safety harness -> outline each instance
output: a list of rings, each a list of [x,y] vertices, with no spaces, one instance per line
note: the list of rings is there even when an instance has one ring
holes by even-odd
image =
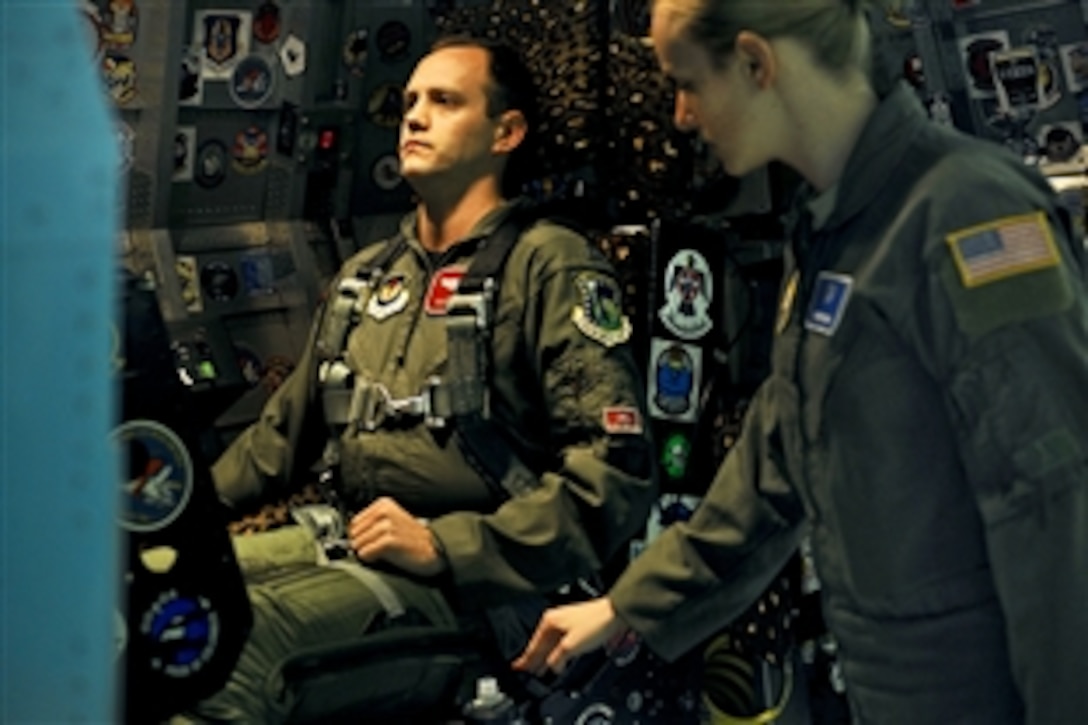
[[[361,320],[371,296],[379,288],[392,265],[409,247],[403,233],[390,242],[367,264],[341,281],[329,307],[317,344],[320,362],[318,376],[330,437],[324,453],[325,483],[338,474],[342,436],[389,426],[422,423],[431,429],[450,428],[468,462],[497,494],[503,497],[520,495],[537,486],[539,478],[517,455],[501,425],[492,416],[489,384],[492,378],[492,332],[499,282],[507,258],[534,216],[526,209],[515,209],[483,242],[447,306],[448,371],[441,377],[431,377],[416,396],[394,399],[384,384],[355,375],[345,362],[348,337]]]

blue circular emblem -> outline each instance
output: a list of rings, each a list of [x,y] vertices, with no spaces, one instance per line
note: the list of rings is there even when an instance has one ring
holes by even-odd
[[[113,433],[113,438],[119,449],[123,474],[121,485],[121,526],[129,531],[148,532],[162,529],[174,521],[187,505],[193,488],[193,466],[188,450],[174,431],[156,421],[136,419],[121,424]]]
[[[162,593],[141,617],[140,632],[149,642],[151,667],[169,676],[181,678],[194,674],[204,667],[214,656],[219,638],[219,616],[206,598],[198,596],[185,596],[173,588]]]
[[[665,412],[671,414],[685,413],[691,405],[690,398],[694,385],[694,362],[690,354],[680,345],[673,345],[662,351],[656,362],[655,378],[657,385],[657,391],[654,402]]]
[[[233,70],[229,84],[229,91],[232,98],[238,106],[249,109],[256,108],[260,106],[271,97],[274,89],[274,73],[271,64],[263,57],[259,55],[250,55],[239,62]]]

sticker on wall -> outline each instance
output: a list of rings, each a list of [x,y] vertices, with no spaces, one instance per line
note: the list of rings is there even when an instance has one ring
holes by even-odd
[[[203,311],[203,300],[200,288],[197,261],[194,255],[177,255],[175,262],[175,269],[178,280],[182,303],[189,312],[199,313]]]
[[[1068,89],[1073,93],[1077,93],[1088,86],[1088,41],[1061,46],[1059,51]]]
[[[156,421],[135,419],[120,424],[111,435],[117,447],[124,474],[121,484],[121,526],[127,530],[135,532],[157,531],[169,525],[182,513],[190,498],[193,486],[193,466],[187,447],[173,430]]]
[[[135,132],[128,123],[122,121],[118,123],[117,132],[117,140],[119,149],[120,169],[122,175],[127,174],[131,168],[134,161],[135,151]]]
[[[276,3],[269,0],[265,0],[257,9],[253,21],[253,36],[259,43],[270,44],[277,40],[280,34],[280,9]]]
[[[134,43],[136,39],[138,20],[138,11],[134,0],[109,0],[101,16],[101,30],[102,40],[106,47],[119,50],[129,49]]]
[[[659,311],[659,318],[667,329],[679,338],[687,340],[697,339],[709,332],[713,324],[708,312],[713,298],[713,281],[709,266],[702,254],[694,250],[684,249],[676,253],[666,265],[664,282],[665,304]]]
[[[368,52],[368,32],[364,27],[353,31],[347,35],[343,44],[341,56],[342,62],[353,76],[360,77],[364,76]]]
[[[114,51],[106,51],[101,64],[104,80],[109,93],[117,105],[126,105],[132,102],[137,94],[137,71],[135,62],[127,55]]]
[[[372,93],[367,104],[368,116],[373,123],[383,128],[397,128],[400,124],[402,116],[402,86],[390,83],[386,83],[376,88]]]
[[[242,281],[245,294],[250,297],[271,295],[276,292],[275,279],[275,267],[273,257],[268,252],[255,252],[247,254],[241,258],[239,264],[242,274]]]
[[[233,267],[226,262],[215,260],[207,263],[201,268],[200,277],[201,287],[209,299],[218,302],[227,302],[237,298],[240,286],[238,276]]]
[[[172,182],[188,182],[193,180],[196,154],[196,126],[178,126],[175,132],[174,147],[174,162],[172,178]]]
[[[82,0],[81,7],[81,12],[84,18],[84,25],[87,42],[87,47],[91,49],[93,60],[100,64],[105,48],[102,37],[101,16],[99,7],[90,0]]]
[[[651,342],[649,369],[649,390],[648,400],[651,417],[684,422],[695,422],[698,413],[697,398],[701,382],[703,350],[698,346],[655,338]]]
[[[1066,122],[1044,125],[1040,130],[1038,140],[1039,149],[1049,163],[1071,162],[1077,154],[1083,141],[1083,133],[1079,122]]]
[[[145,647],[152,667],[168,676],[182,679],[200,671],[214,656],[218,646],[220,627],[219,615],[206,597],[181,595],[176,589],[169,589],[161,594],[139,618],[141,635],[146,639]]]
[[[256,125],[251,125],[236,134],[231,153],[233,169],[240,173],[247,174],[254,174],[263,171],[267,165],[268,147],[268,133]]]
[[[214,188],[220,185],[226,176],[228,161],[227,149],[224,143],[213,139],[202,143],[198,149],[194,173],[194,179],[197,184],[205,188]]]
[[[202,52],[199,47],[187,46],[182,51],[178,85],[178,102],[180,106],[200,106],[203,102]]]
[[[260,382],[264,375],[264,366],[258,354],[249,346],[242,344],[235,344],[234,347],[235,356],[242,376],[247,385],[252,388],[257,386]]]
[[[380,157],[375,161],[371,171],[371,177],[377,187],[382,190],[387,191],[391,191],[400,185],[403,179],[400,173],[400,165],[398,157],[392,154],[388,154]]]
[[[281,45],[279,55],[284,74],[290,78],[296,77],[302,74],[306,68],[306,43],[294,34],[289,34]]]
[[[260,55],[250,55],[238,63],[233,70],[228,86],[229,93],[233,101],[242,108],[251,109],[260,107],[272,96],[274,88],[274,71],[271,63]]]
[[[674,433],[665,438],[660,457],[662,468],[670,479],[677,480],[683,478],[687,471],[691,453],[691,443],[687,436],[681,433]]]
[[[406,58],[411,45],[411,33],[407,25],[399,21],[387,21],[378,28],[375,39],[375,44],[382,60],[388,62],[394,62]]]
[[[958,40],[958,48],[966,76],[968,93],[971,98],[993,98],[995,89],[990,57],[993,52],[1010,48],[1008,31],[991,31],[982,33],[964,36]]]
[[[1004,117],[1020,112],[1033,112],[1041,108],[1041,94],[1042,88],[1041,65],[1034,47],[1025,46],[995,51],[990,55],[994,87],[998,101],[998,110]]]
[[[252,13],[248,11],[222,10],[201,10],[194,14],[194,35],[192,45],[203,50],[204,58],[202,73],[206,79],[226,80],[230,78],[234,67],[240,59],[249,55],[252,23]]]

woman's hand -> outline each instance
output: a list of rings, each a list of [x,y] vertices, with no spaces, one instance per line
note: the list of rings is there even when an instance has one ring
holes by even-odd
[[[572,658],[593,650],[619,638],[627,632],[627,627],[617,616],[610,600],[606,596],[593,600],[549,609],[544,613],[525,650],[511,665],[514,669],[540,676],[549,668],[557,673],[561,673]]]

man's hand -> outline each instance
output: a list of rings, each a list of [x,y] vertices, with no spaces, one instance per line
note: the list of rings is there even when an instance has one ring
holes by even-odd
[[[350,522],[347,534],[353,549],[360,561],[371,564],[382,561],[392,564],[410,573],[422,576],[433,576],[447,569],[447,563],[437,549],[431,530],[390,498],[382,497],[355,515]]]
[[[561,673],[571,659],[621,638],[627,631],[626,625],[616,614],[611,602],[606,596],[593,600],[549,609],[543,615],[525,650],[512,664],[512,668],[541,676],[548,667],[557,673]]]

